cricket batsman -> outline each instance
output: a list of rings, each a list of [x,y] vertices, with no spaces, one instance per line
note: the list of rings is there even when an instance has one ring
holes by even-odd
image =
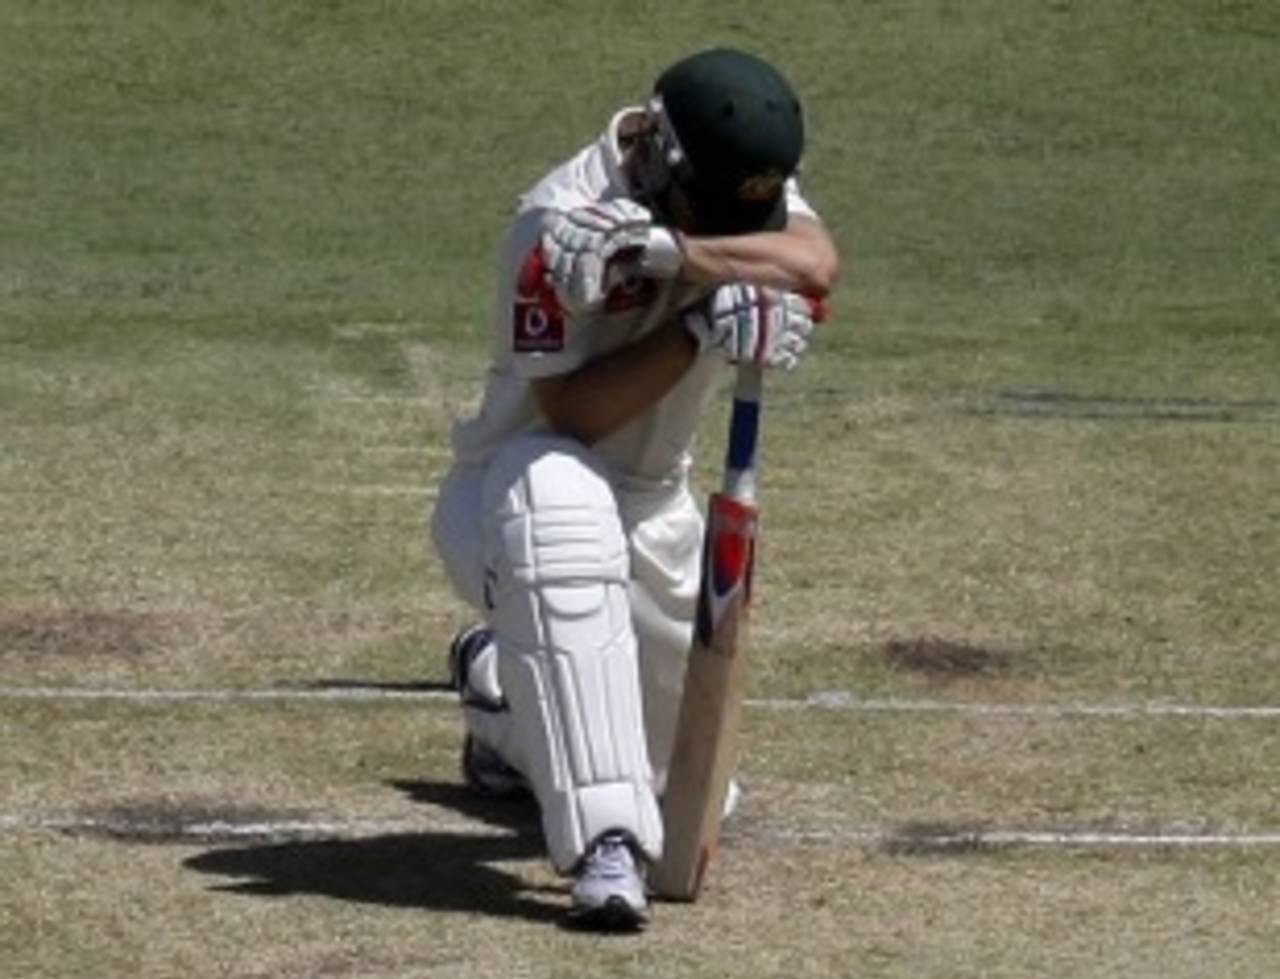
[[[474,790],[495,795],[532,791],[539,805],[549,857],[557,870],[574,878],[569,917],[588,928],[639,929],[649,919],[644,867],[659,857],[663,844],[658,798],[664,788],[695,612],[704,521],[689,487],[692,444],[702,408],[739,362],[791,369],[807,348],[817,301],[831,290],[839,266],[836,246],[796,182],[806,132],[801,105],[787,80],[770,64],[746,52],[722,48],[693,53],[662,72],[646,102],[616,113],[601,137],[555,168],[523,195],[502,246],[486,388],[478,411],[454,427],[452,466],[440,486],[431,523],[433,544],[453,585],[482,621],[453,640],[449,667],[464,709],[463,774]]]

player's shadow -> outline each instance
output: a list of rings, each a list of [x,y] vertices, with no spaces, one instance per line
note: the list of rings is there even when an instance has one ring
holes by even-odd
[[[548,922],[562,917],[562,896],[557,888],[534,885],[494,864],[545,857],[536,810],[532,802],[494,802],[480,799],[461,785],[418,781],[390,783],[413,800],[447,808],[506,832],[481,834],[435,831],[397,833],[356,839],[302,840],[213,849],[183,862],[191,870],[232,879],[213,888],[221,892],[272,898],[296,895],[320,895],[342,900],[396,907],[475,913]]]

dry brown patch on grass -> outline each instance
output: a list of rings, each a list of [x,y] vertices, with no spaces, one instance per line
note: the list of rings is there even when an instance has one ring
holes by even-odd
[[[935,822],[907,822],[894,827],[881,842],[880,849],[885,853],[896,856],[943,855],[985,854],[994,848],[992,843],[982,836],[988,827],[970,823],[958,824]]]
[[[0,658],[14,657],[119,658],[137,657],[164,648],[179,624],[172,616],[162,616],[125,610],[30,608],[0,608]]]
[[[1005,652],[987,647],[935,636],[924,636],[908,639],[891,639],[882,646],[883,655],[889,666],[896,670],[942,679],[965,677],[1003,675],[1008,673],[1012,665],[1012,658]]]

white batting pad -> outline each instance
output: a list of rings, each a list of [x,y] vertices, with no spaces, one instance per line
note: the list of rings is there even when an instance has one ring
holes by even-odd
[[[631,832],[645,851],[655,858],[661,851],[661,827],[645,741],[636,647],[628,598],[629,573],[627,547],[612,490],[590,453],[574,441],[547,436],[526,436],[512,442],[492,460],[485,480],[483,505],[490,622],[499,650],[499,681],[511,710],[505,742],[513,736],[519,745],[518,764],[539,796],[550,857],[559,870],[568,871],[602,832],[615,829]]]

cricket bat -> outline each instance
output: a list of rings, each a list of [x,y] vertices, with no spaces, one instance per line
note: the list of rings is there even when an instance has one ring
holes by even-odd
[[[727,787],[736,764],[738,732],[745,680],[744,631],[750,599],[757,524],[755,465],[759,430],[762,371],[758,364],[739,366],[731,415],[726,463],[721,490],[710,495],[703,549],[700,590],[694,633],[663,804],[664,844],[662,860],[651,869],[648,882],[658,895],[673,900],[696,901],[708,866],[716,851]]]

